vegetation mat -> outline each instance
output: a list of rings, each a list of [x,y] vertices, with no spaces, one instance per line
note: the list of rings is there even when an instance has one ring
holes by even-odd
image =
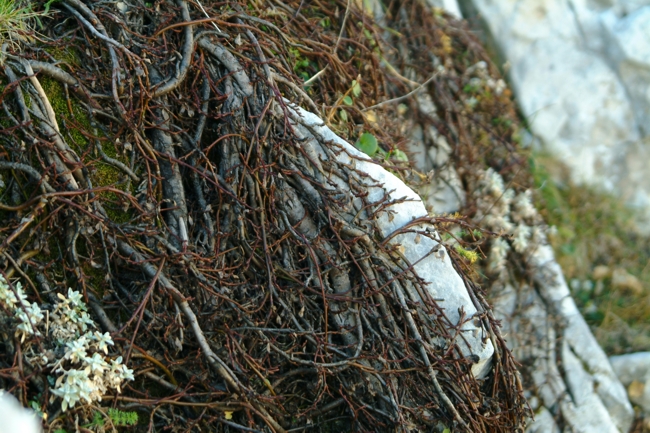
[[[410,120],[435,126],[458,145],[452,162],[465,157],[466,164],[497,165],[509,180],[516,176],[518,159],[502,136],[512,132],[508,123],[474,118],[458,107],[458,95],[471,96],[467,67],[488,59],[464,25],[419,2],[286,1],[253,2],[143,1],[95,2],[51,1],[31,2],[34,12],[50,11],[35,24],[38,33],[15,27],[3,47],[0,129],[0,267],[6,283],[0,362],[0,385],[40,411],[50,431],[80,431],[122,428],[140,431],[518,431],[528,414],[515,364],[479,287],[469,277],[474,271],[467,250],[450,251],[496,347],[489,376],[477,380],[470,372],[474,360],[462,356],[455,340],[458,328],[430,296],[417,306],[408,293],[426,293],[423,282],[397,248],[385,243],[376,216],[389,202],[369,202],[360,171],[336,161],[343,148],[322,138],[311,144],[291,114],[290,100],[321,117],[328,127],[415,187],[431,179],[409,167],[404,150]],[[426,114],[413,96],[422,89],[435,96],[439,117]],[[427,219],[443,233],[451,224],[468,226],[461,218],[437,215]],[[507,104],[474,97],[474,104],[511,107],[506,93]],[[475,146],[477,134],[484,136],[484,145]]]

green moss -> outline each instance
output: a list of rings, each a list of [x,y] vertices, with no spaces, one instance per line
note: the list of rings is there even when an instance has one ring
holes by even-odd
[[[71,46],[68,46],[64,48],[60,47],[46,47],[45,50],[47,52],[55,58],[60,62],[63,62],[71,66],[79,66],[83,63],[76,49]]]
[[[95,158],[88,160],[94,152],[89,152],[90,141],[86,136],[93,136],[95,132],[91,124],[91,120],[85,108],[71,94],[69,104],[62,84],[49,77],[43,76],[39,79],[56,115],[61,132],[65,134],[69,144],[78,154],[84,158],[84,163],[89,169],[95,187],[112,186],[119,188],[120,182],[125,175],[120,170]],[[110,192],[101,192],[103,199],[107,200],[105,207],[109,217],[116,223],[126,223],[133,217],[131,213],[123,210],[120,197],[116,193]],[[113,141],[105,140],[102,144],[103,151],[109,157],[127,162],[123,156],[119,155]],[[78,60],[74,54],[67,54],[70,61]]]
[[[120,224],[130,221],[132,217],[132,213],[123,209],[122,204],[122,198],[116,193],[108,191],[99,193],[102,197],[105,209],[110,219],[114,222]],[[122,172],[116,168],[103,162],[96,162],[94,165],[94,179],[97,186],[113,186],[118,187],[119,182],[123,176]],[[105,152],[108,153],[105,148]]]
[[[455,249],[459,254],[459,255],[467,260],[472,264],[476,262],[480,258],[478,253],[475,251],[469,250],[465,248],[459,244],[454,245]]]
[[[83,272],[86,278],[86,284],[90,286],[95,291],[98,296],[103,296],[106,283],[105,279],[106,275],[106,270],[102,268],[96,268],[90,265],[89,260],[82,262],[81,267]]]
[[[119,182],[121,173],[117,169],[112,166],[102,162],[98,162],[94,164],[95,172],[95,179],[99,186],[103,186],[114,185]]]
[[[61,130],[65,127],[66,131],[72,139],[71,147],[77,151],[86,149],[89,143],[88,139],[80,130],[91,131],[90,119],[84,107],[80,104],[72,97],[70,99],[70,107],[68,103],[63,85],[54,79],[46,76],[40,76],[39,80],[44,90],[57,117],[57,121]],[[69,112],[72,108],[72,113]]]

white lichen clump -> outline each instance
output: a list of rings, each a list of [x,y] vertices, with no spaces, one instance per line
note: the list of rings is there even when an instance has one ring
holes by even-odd
[[[492,92],[497,96],[501,96],[508,87],[503,79],[495,79],[490,76],[488,65],[485,61],[480,61],[469,67],[465,72],[466,76],[475,75],[467,81],[469,88],[474,90],[474,92],[483,93],[487,91]],[[470,97],[464,102],[472,108],[479,102],[475,97]]]
[[[494,169],[490,168],[480,174],[476,192],[477,214],[474,220],[479,221],[490,230],[502,236],[495,239],[492,243],[488,256],[488,269],[495,274],[501,274],[506,268],[508,253],[513,250],[517,253],[524,255],[532,253],[540,245],[546,243],[547,226],[539,225],[541,221],[537,212],[532,203],[532,194],[530,190],[518,194],[512,189],[506,187],[502,178]]]
[[[45,352],[33,357],[29,361],[48,367],[58,376],[52,394],[62,399],[62,410],[64,411],[81,401],[88,403],[100,400],[109,389],[115,389],[120,393],[123,381],[134,379],[133,371],[122,364],[122,358],[111,359],[108,355],[108,346],[114,345],[109,333],[101,333],[91,329],[97,327],[87,312],[87,308],[79,292],[68,289],[67,297],[61,294],[57,295],[60,300],[49,314],[48,321],[44,320],[46,314],[37,303],[29,303],[20,283],[15,283],[12,288],[0,274],[0,302],[6,310],[12,314],[17,323],[15,333],[20,339],[21,344],[33,336],[47,336],[41,343],[47,352],[55,355],[48,358]],[[34,352],[31,346],[28,350],[22,350],[26,354]]]

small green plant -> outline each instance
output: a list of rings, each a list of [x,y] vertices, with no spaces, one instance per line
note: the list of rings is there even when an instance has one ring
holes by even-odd
[[[353,80],[350,88],[339,100],[338,104],[342,103],[347,106],[352,106],[354,103],[354,98],[358,98],[361,94],[361,86],[357,80]],[[339,111],[339,118],[344,122],[348,122],[348,117],[347,112],[344,108]]]
[[[398,149],[394,149],[387,153],[387,158],[399,162],[408,162],[408,157],[405,152],[402,151]]]
[[[25,1],[4,0],[0,0],[0,44],[7,42],[10,44],[14,44],[26,38],[26,33],[30,30],[29,20],[42,14],[33,11],[29,2]],[[2,58],[0,58],[0,65],[2,62]]]
[[[454,247],[460,256],[468,260],[472,264],[478,261],[480,257],[478,253],[474,251],[465,248],[459,244],[456,244]]]
[[[32,408],[39,418],[44,419],[45,415],[39,402],[35,400],[31,400],[28,405]],[[40,394],[35,397],[40,398]]]
[[[93,415],[93,419],[91,423],[86,426],[87,428],[98,427],[104,427],[105,423],[104,417],[103,416],[101,412],[97,411],[95,411]]]
[[[108,408],[108,414],[111,420],[115,426],[130,426],[134,425],[138,423],[138,416],[137,412],[122,411],[118,409]]]
[[[107,415],[114,427],[126,427],[136,425],[138,422],[138,416],[137,412],[122,411],[118,409],[109,408],[105,414],[99,411],[94,411],[93,418],[91,422],[84,427],[89,428],[99,428],[100,431],[106,424],[105,416]]]
[[[305,80],[309,79],[310,75],[307,70],[311,64],[310,60],[302,56],[301,52],[296,48],[289,48],[289,52],[293,58],[293,71],[299,76]]]
[[[378,143],[376,137],[370,133],[364,132],[359,138],[355,144],[355,148],[356,147],[367,155],[371,157],[377,153],[379,149]]]

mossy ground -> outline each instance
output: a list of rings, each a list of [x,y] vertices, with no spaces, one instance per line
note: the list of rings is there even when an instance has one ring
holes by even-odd
[[[650,240],[636,232],[633,213],[616,197],[589,187],[575,185],[569,181],[567,169],[558,161],[547,155],[536,154],[531,157],[531,169],[535,180],[537,205],[548,224],[557,227],[557,234],[551,237],[551,243],[578,305],[602,347],[609,355],[650,350],[650,244]],[[628,275],[626,284],[615,281],[614,272],[620,275]]]
[[[94,187],[113,186],[119,189],[124,189],[125,175],[119,169],[102,161],[94,148],[92,140],[101,140],[103,150],[107,156],[128,163],[126,157],[119,154],[114,143],[106,139],[101,130],[96,130],[86,109],[70,91],[67,95],[64,86],[56,80],[39,73],[38,78],[56,114],[60,130],[66,141],[82,160],[89,171]],[[14,177],[21,197],[16,205],[32,196],[35,191],[36,185],[22,173],[14,170],[0,170],[3,181],[0,185],[0,197],[9,193],[8,186]],[[103,198],[104,208],[114,223],[125,223],[132,218],[131,212],[123,209],[120,197],[114,192],[107,191],[99,193]],[[46,264],[48,270],[56,274],[60,279],[64,279],[65,273],[61,265],[63,258],[55,237],[50,237],[48,250],[38,254],[37,259]],[[83,269],[93,287],[100,287],[105,275],[85,263]],[[60,49],[49,53],[69,64],[73,64],[79,61],[72,51]],[[12,126],[6,118],[0,118],[0,128],[8,128]],[[6,217],[7,211],[0,211],[0,220]],[[26,102],[30,106],[29,95],[25,92]],[[33,163],[37,163],[35,154]]]
[[[105,135],[99,130],[94,129],[88,112],[76,99],[73,95],[66,95],[64,86],[56,80],[43,75],[39,79],[57,116],[57,121],[68,143],[87,163],[95,186],[115,186],[119,189],[125,175],[117,168],[102,161],[92,149],[91,140],[100,140],[104,153],[111,158],[117,159],[124,163],[128,163],[125,157],[120,155],[112,141],[104,139]],[[112,192],[101,192],[105,197],[107,205],[106,210],[113,221],[120,223],[127,222],[132,217],[129,213],[121,209],[120,200],[117,194]],[[73,63],[76,59],[73,53],[62,51],[63,60]]]

